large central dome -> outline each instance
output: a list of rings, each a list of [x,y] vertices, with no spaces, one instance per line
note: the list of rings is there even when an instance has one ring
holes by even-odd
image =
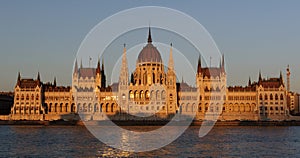
[[[149,27],[148,42],[148,44],[144,47],[143,48],[140,53],[138,57],[138,61],[139,63],[148,62],[160,62],[162,61],[161,56],[159,52],[155,46],[153,46],[152,41],[151,35],[151,31]]]

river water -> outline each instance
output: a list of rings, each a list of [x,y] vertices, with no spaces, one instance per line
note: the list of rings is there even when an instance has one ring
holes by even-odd
[[[278,127],[274,126],[270,127],[242,126],[218,126],[213,128],[208,135],[202,138],[198,138],[199,127],[196,126],[190,127],[176,140],[163,148],[148,152],[143,152],[137,153],[118,150],[104,144],[99,141],[83,126],[0,126],[0,157],[127,157],[215,157],[300,157],[300,126]],[[137,130],[150,127],[125,127],[129,129]]]

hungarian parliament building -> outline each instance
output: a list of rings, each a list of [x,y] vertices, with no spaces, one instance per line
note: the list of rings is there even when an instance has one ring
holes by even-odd
[[[10,120],[72,120],[80,117],[81,120],[104,120],[109,118],[118,119],[169,119],[178,114],[185,117],[193,116],[195,120],[203,120],[207,118],[206,116],[218,116],[218,120],[224,121],[231,120],[288,120],[291,116],[290,112],[299,111],[298,94],[289,91],[289,79],[290,73],[288,67],[286,84],[285,86],[281,71],[277,77],[265,79],[260,73],[257,81],[249,81],[247,86],[242,86],[226,87],[227,78],[225,68],[224,55],[222,56],[219,67],[203,67],[200,56],[198,60],[197,71],[195,75],[196,81],[195,87],[183,82],[176,81],[172,49],[172,43],[170,47],[168,66],[165,67],[160,53],[152,43],[151,31],[149,27],[147,44],[143,47],[138,56],[136,63],[136,67],[133,73],[129,75],[125,44],[122,57],[122,63],[120,70],[119,81],[107,86],[103,62],[98,61],[96,68],[79,66],[76,59],[72,75],[72,86],[68,87],[60,86],[56,86],[56,79],[51,83],[49,82],[45,83],[41,81],[39,72],[36,79],[24,79],[19,72],[14,91],[14,101],[8,116]]]

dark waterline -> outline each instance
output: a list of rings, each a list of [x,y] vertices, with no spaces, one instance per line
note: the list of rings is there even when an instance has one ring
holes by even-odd
[[[90,134],[86,128],[82,126],[0,126],[0,137],[1,141],[0,148],[0,157],[62,157],[101,157],[106,156],[111,157],[122,156],[139,157],[137,156],[148,157],[148,156],[163,157],[242,157],[300,157],[300,126],[273,127],[239,126],[222,126],[214,127],[212,131],[206,136],[202,138],[198,138],[198,133],[199,127],[195,126],[189,127],[185,133],[172,143],[160,149],[148,152],[136,153],[121,151],[108,146],[100,142]],[[145,126],[143,127],[126,127],[127,129],[142,130],[154,128]]]

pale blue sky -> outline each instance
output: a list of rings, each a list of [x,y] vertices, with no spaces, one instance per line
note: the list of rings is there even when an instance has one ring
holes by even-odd
[[[37,71],[40,71],[43,82],[52,81],[55,75],[59,85],[71,85],[71,73],[75,56],[78,48],[81,42],[89,31],[103,19],[119,11],[139,6],[162,6],[172,8],[184,12],[199,21],[208,31],[214,39],[221,52],[225,53],[228,85],[245,85],[248,81],[249,76],[256,81],[258,77],[258,71],[261,70],[263,77],[275,77],[279,76],[279,72],[283,71],[285,77],[286,64],[290,64],[291,72],[291,82],[292,90],[296,91],[300,91],[300,61],[299,63],[300,52],[299,48],[300,42],[300,2],[296,0],[284,1],[271,0],[261,1],[241,1],[237,0],[219,1],[136,1],[113,1],[32,1],[6,1],[2,0],[0,4],[0,71],[1,75],[0,80],[0,91],[7,91],[12,90],[15,85],[18,71],[21,71],[21,75],[25,77],[36,77]]]

